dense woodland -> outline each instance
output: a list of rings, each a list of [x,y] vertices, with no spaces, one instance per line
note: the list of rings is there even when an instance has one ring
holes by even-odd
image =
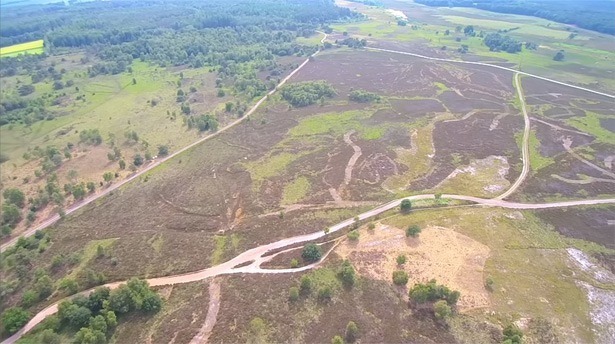
[[[615,34],[615,1],[611,0],[594,0],[590,1],[576,0],[543,1],[539,0],[415,0],[415,2],[429,6],[466,7],[470,7],[490,11],[504,13],[534,16],[567,24],[571,24],[583,28],[613,35]]]

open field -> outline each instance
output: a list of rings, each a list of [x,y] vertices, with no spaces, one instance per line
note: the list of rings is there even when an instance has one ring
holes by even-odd
[[[40,54],[44,53],[44,40],[37,40],[34,41],[13,45],[0,48],[0,57],[12,57],[25,54]]]

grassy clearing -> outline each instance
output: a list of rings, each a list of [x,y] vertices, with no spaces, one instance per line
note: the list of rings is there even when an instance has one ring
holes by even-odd
[[[466,209],[431,210],[419,211],[406,215],[396,215],[384,221],[388,224],[403,228],[411,224],[417,224],[422,227],[433,225],[452,228],[489,246],[492,253],[486,262],[485,276],[491,276],[494,281],[494,290],[491,296],[495,317],[505,321],[511,316],[515,318],[543,316],[548,319],[559,319],[558,329],[563,338],[576,337],[578,341],[588,342],[592,339],[591,324],[588,314],[589,308],[584,291],[575,284],[575,274],[566,263],[568,258],[565,249],[572,246],[588,252],[609,252],[613,251],[598,245],[580,240],[563,237],[535,217],[531,211],[524,212],[496,209],[484,209],[474,208],[470,211]]]
[[[306,177],[302,176],[295,179],[291,182],[287,184],[284,188],[282,203],[284,205],[292,204],[296,203],[305,197],[310,187],[310,182]]]
[[[433,191],[441,193],[453,193],[483,197],[492,197],[504,191],[511,183],[499,172],[509,166],[505,161],[495,158],[488,158],[477,160],[472,160],[469,166],[460,166],[456,171],[456,175],[441,182]]]
[[[229,236],[219,235],[214,236],[215,248],[211,256],[211,266],[216,265],[222,263],[226,259],[228,254],[233,252],[238,249],[240,242],[240,238],[235,233]]]
[[[74,278],[78,276],[81,271],[85,268],[92,259],[96,257],[97,253],[98,246],[101,246],[104,250],[108,250],[111,245],[118,239],[116,238],[111,238],[107,239],[95,240],[89,242],[84,248],[80,260],[79,265],[74,268],[69,275],[65,276],[68,278]]]
[[[38,40],[14,45],[0,48],[0,57],[12,57],[17,56],[23,54],[40,54],[44,53],[44,40]]]
[[[255,188],[259,188],[263,181],[269,178],[280,175],[288,166],[300,158],[312,152],[309,151],[300,151],[302,152],[292,153],[284,152],[264,158],[254,162],[247,163],[246,167],[249,171]]]
[[[546,157],[540,154],[539,148],[541,143],[537,137],[535,130],[531,130],[529,137],[529,150],[530,166],[532,170],[537,171],[554,163],[554,158]]]
[[[566,120],[567,124],[568,124],[582,131],[590,134],[596,137],[598,141],[606,143],[611,143],[615,142],[615,134],[602,126],[600,122],[601,117],[605,119],[610,117],[606,115],[600,115],[592,112],[586,111],[586,115],[582,117],[573,117]]]

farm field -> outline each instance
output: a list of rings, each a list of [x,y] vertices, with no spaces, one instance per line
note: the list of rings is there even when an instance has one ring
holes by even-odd
[[[12,57],[17,56],[21,54],[40,54],[44,53],[44,40],[38,40],[0,48],[0,57]]]
[[[0,317],[0,337],[7,343],[44,343],[46,335],[67,342],[93,331],[97,313],[106,320],[100,343],[158,342],[443,343],[501,343],[515,335],[524,343],[607,343],[614,340],[615,248],[612,240],[615,211],[615,98],[613,37],[541,19],[469,9],[424,7],[408,1],[382,0],[382,8],[338,0],[337,5],[363,14],[330,19],[303,31],[274,33],[267,37],[284,41],[279,46],[236,48],[248,62],[209,63],[214,57],[197,61],[203,65],[150,63],[151,54],[135,58],[123,72],[92,75],[93,65],[108,63],[93,49],[63,47],[39,62],[52,75],[35,82],[29,74],[4,75],[0,80],[5,99],[57,99],[27,116],[32,122],[1,117],[2,190],[24,189],[23,221],[3,241],[0,268],[6,279],[0,286],[2,309],[22,308],[35,325],[9,331],[7,317]],[[60,302],[100,285],[111,288],[111,301],[125,289],[118,285],[135,278],[147,280],[157,297],[128,300],[128,312],[112,301],[90,309],[91,321],[76,325]],[[477,32],[505,34],[538,47],[515,53],[490,51],[480,36],[462,32],[470,25]],[[43,194],[50,205],[33,220],[24,218]],[[41,177],[44,162],[54,161],[51,147],[57,147],[63,162]],[[70,197],[78,185],[92,180],[96,187],[84,198]],[[13,191],[3,193],[3,215],[21,200]],[[183,33],[208,32],[209,27],[185,27]],[[437,283],[435,300],[420,294]],[[562,62],[552,58],[561,48],[567,54]],[[110,310],[119,314],[113,326],[108,319]],[[31,229],[41,222],[47,227],[35,233]],[[178,155],[172,154],[207,136]],[[8,241],[24,232],[30,237]]]

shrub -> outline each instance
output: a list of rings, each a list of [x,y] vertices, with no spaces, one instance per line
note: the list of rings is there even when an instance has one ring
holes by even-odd
[[[318,300],[322,302],[326,302],[330,301],[332,297],[332,292],[333,294],[331,287],[327,286],[323,287],[318,290]]]
[[[347,325],[345,333],[345,338],[348,343],[352,343],[355,342],[358,337],[358,328],[355,322],[351,321],[347,324]]]
[[[420,304],[428,302],[432,302],[440,300],[445,300],[448,304],[452,306],[456,304],[459,298],[460,294],[458,291],[451,291],[448,287],[441,285],[437,285],[436,280],[432,280],[425,284],[420,283],[415,285],[410,289],[409,294],[410,301]]]
[[[309,276],[305,275],[301,277],[300,284],[300,289],[301,293],[306,294],[310,292],[312,288],[313,282],[312,284],[312,280]]]
[[[299,261],[296,259],[292,259],[290,263],[290,267],[293,268],[297,268],[299,265]]]
[[[347,235],[348,239],[352,241],[357,241],[359,238],[359,232],[356,230],[351,230]]]
[[[399,286],[406,285],[408,281],[408,274],[404,271],[399,270],[393,272],[392,277],[394,284]]]
[[[421,228],[416,225],[410,225],[406,230],[406,236],[415,238],[418,237],[419,233],[421,232]]]
[[[396,259],[397,264],[400,265],[401,265],[405,264],[407,259],[405,255],[399,255]]]
[[[291,287],[289,290],[289,300],[295,302],[293,301],[297,301],[299,297],[299,289],[296,287]]]
[[[333,337],[331,343],[334,344],[344,344],[344,341],[342,337],[338,335],[337,335]]]
[[[521,344],[522,342],[523,333],[518,327],[513,324],[507,325],[503,332],[503,343],[510,344]]]
[[[348,260],[344,260],[340,269],[338,273],[339,278],[342,280],[342,283],[345,287],[350,288],[356,283],[355,271],[353,267]]]
[[[452,310],[445,300],[439,300],[441,301],[437,301],[434,305],[434,313],[437,319],[444,319],[448,318],[452,314]]]
[[[405,199],[401,201],[400,206],[400,210],[402,213],[406,213],[410,211],[412,207],[412,204],[410,200],[406,199]]]
[[[382,98],[378,95],[364,90],[355,90],[350,92],[349,97],[350,100],[361,103],[378,102]]]

